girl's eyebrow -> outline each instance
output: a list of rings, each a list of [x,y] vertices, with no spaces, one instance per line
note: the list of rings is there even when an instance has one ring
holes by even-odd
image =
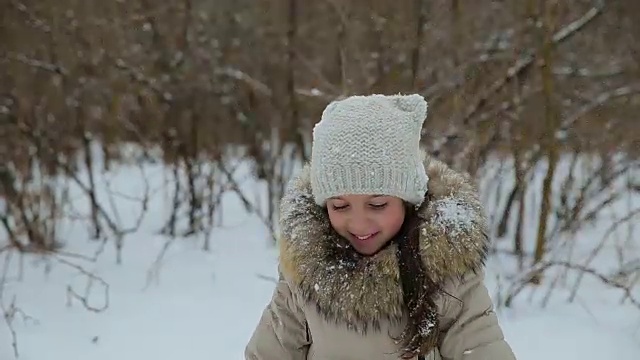
[[[369,196],[369,199],[382,197],[386,197],[389,195],[381,194],[373,194]],[[333,196],[328,198],[328,199],[333,200],[343,200],[344,202],[344,198],[341,196]]]

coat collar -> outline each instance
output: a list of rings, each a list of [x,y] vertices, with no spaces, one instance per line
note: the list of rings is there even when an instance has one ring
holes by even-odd
[[[311,189],[308,163],[288,185],[280,207],[281,236],[279,240],[281,269],[285,277],[307,302],[313,305],[326,320],[363,332],[373,328],[379,329],[383,321],[399,322],[403,318],[404,308],[395,243],[371,257],[361,256],[352,249],[348,242],[332,229],[325,209],[315,204]],[[484,265],[488,246],[486,220],[477,191],[470,178],[454,171],[442,162],[428,158],[425,154],[425,168],[429,177],[429,189],[424,201],[417,211],[420,221],[420,255],[428,277],[441,287],[447,279],[463,277],[468,271],[475,271]]]

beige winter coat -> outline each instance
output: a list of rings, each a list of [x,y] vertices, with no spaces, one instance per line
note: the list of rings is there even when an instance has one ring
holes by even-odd
[[[400,359],[399,346],[394,341],[402,330],[406,317],[394,244],[372,257],[359,256],[330,228],[328,216],[312,199],[308,165],[288,188],[281,205],[280,278],[271,301],[266,308],[245,350],[245,360],[395,360]],[[433,160],[424,160],[430,178],[428,195],[418,211],[421,218],[421,254],[427,274],[445,289],[436,298],[438,321],[436,328],[438,345],[425,351],[425,359],[478,360],[515,360],[514,354],[505,340],[484,282],[484,265],[488,244],[485,218],[475,188],[468,179],[451,170],[443,163]]]

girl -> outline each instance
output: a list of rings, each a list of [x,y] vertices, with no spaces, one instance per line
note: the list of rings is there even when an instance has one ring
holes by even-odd
[[[486,360],[515,360],[514,354],[505,340],[483,280],[488,241],[485,219],[478,195],[470,179],[453,171],[443,163],[430,158],[420,151],[420,134],[427,112],[427,102],[419,95],[372,95],[352,97],[329,104],[314,129],[311,161],[289,185],[281,203],[280,280],[245,350],[246,360],[366,360],[419,359]]]

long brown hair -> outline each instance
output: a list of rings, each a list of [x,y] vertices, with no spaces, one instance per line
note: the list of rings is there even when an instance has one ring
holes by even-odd
[[[402,344],[402,359],[410,359],[421,353],[421,349],[435,347],[438,334],[438,320],[435,310],[435,301],[434,296],[439,287],[427,275],[421,258],[419,246],[419,225],[420,219],[413,205],[407,204],[406,209],[405,221],[396,241],[399,270],[404,302],[408,313],[408,322],[398,341]]]

